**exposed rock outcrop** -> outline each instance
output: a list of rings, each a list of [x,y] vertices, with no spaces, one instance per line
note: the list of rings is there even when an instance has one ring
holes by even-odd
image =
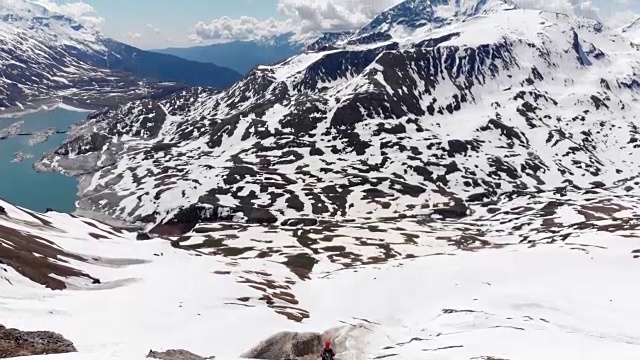
[[[325,340],[329,340],[336,354],[336,360],[340,360],[342,356],[354,351],[358,353],[359,344],[369,331],[364,325],[358,325],[356,326],[347,326],[330,329],[322,333],[307,332],[303,333],[295,332],[281,332],[274,335],[265,340],[241,356],[243,358],[269,360],[314,360],[318,359],[324,345]]]
[[[438,208],[433,209],[433,213],[440,216],[444,218],[455,218],[453,219],[462,218],[467,216],[469,211],[468,206],[464,202],[460,201],[455,201],[452,205],[444,207]]]
[[[151,238],[151,237],[148,233],[140,231],[140,232],[137,233],[136,239],[139,241],[150,240]]]
[[[15,329],[8,329],[0,324],[0,358],[9,358],[23,356],[53,354],[76,352],[77,350],[72,342],[66,339],[62,335],[48,331],[23,331]]]
[[[213,359],[216,357],[203,357],[182,349],[172,349],[167,351],[159,352],[150,350],[146,357],[149,358],[161,360],[204,360]]]
[[[322,334],[316,333],[281,332],[270,337],[243,355],[243,357],[253,359],[275,360],[290,359],[301,359],[306,356],[313,354],[319,354],[322,349],[324,338]]]

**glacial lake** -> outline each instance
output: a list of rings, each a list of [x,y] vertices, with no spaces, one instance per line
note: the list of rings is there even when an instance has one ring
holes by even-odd
[[[65,176],[58,173],[38,173],[33,168],[33,164],[41,158],[44,153],[55,150],[66,138],[67,134],[53,134],[45,142],[33,145],[29,145],[30,136],[14,136],[7,139],[0,139],[0,198],[16,205],[36,211],[43,212],[48,208],[64,212],[74,212],[77,198],[77,182],[75,178]],[[20,115],[13,118],[0,118],[0,131],[20,121],[24,121],[20,129],[20,133],[30,133],[52,128],[61,131],[66,131],[73,124],[85,119],[88,112],[71,111],[63,108],[56,108],[52,110]],[[20,162],[12,162],[15,158],[15,153],[19,151],[34,157],[25,159]]]

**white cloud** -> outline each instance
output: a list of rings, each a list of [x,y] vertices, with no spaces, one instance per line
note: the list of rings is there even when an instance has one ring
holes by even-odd
[[[195,26],[192,40],[200,41],[205,40],[243,40],[295,31],[301,33],[306,33],[314,31],[324,31],[354,29],[364,25],[376,15],[385,9],[401,2],[403,0],[278,0],[278,10],[287,20],[281,21],[270,19],[262,21],[251,17],[244,17],[237,19],[226,17],[214,20],[209,23],[200,22]],[[600,20],[604,20],[616,26],[633,19],[637,14],[630,10],[632,0],[598,0],[602,3],[607,4],[606,8],[602,9],[595,5],[592,0],[513,0],[521,7],[538,9],[575,14]]]
[[[160,34],[161,30],[159,28],[152,24],[148,23],[146,26],[152,31],[156,34]]]
[[[565,13],[572,14],[597,20],[602,22],[611,27],[616,28],[623,26],[638,18],[639,14],[633,10],[633,4],[634,0],[602,0],[598,1],[588,0],[514,0],[519,7],[526,8],[532,8]]]
[[[279,0],[278,9],[281,13],[298,23],[302,32],[322,30],[342,30],[353,29],[364,25],[376,15],[391,6],[398,4],[402,0],[380,0],[376,1],[366,0]]]
[[[233,19],[225,16],[208,23],[200,22],[196,24],[192,38],[194,40],[245,40],[271,36],[288,32],[295,29],[293,20],[282,21],[278,21],[272,18],[262,21],[252,17],[248,17],[244,16],[237,19]]]
[[[364,0],[279,0],[278,11],[285,16],[286,20],[279,21],[273,18],[261,20],[251,17],[244,17],[233,19],[225,16],[208,23],[200,22],[196,24],[191,39],[195,41],[212,40],[246,40],[269,36],[277,35],[292,31],[303,33],[315,31],[352,29],[364,25],[376,14],[388,7],[397,3],[402,0],[380,0],[376,1]]]
[[[55,2],[52,0],[31,0],[29,1],[47,8],[50,11],[63,14],[73,18],[77,21],[85,26],[96,29],[100,28],[104,22],[104,18],[98,16],[96,10],[90,5],[84,2],[80,1],[60,3]]]
[[[133,32],[127,32],[125,35],[129,38],[134,39],[138,39],[142,37],[142,34]]]
[[[539,9],[582,16],[594,19],[601,20],[600,9],[589,0],[515,0],[518,6],[524,8],[530,8]]]

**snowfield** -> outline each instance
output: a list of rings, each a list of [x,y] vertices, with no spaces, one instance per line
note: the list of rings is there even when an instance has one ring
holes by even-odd
[[[429,251],[418,257],[350,267],[339,266],[323,255],[312,272],[302,277],[295,274],[296,269],[277,261],[246,256],[216,255],[173,247],[167,239],[136,241],[133,234],[120,233],[94,221],[61,214],[32,214],[2,203],[9,215],[0,217],[0,229],[15,229],[32,237],[41,236],[66,252],[82,256],[83,261],[57,260],[100,280],[100,285],[80,278],[63,278],[68,288],[54,292],[24,278],[9,266],[0,264],[0,317],[5,326],[29,330],[53,330],[73,341],[80,353],[49,357],[53,359],[138,359],[152,349],[182,348],[206,356],[227,359],[236,358],[262,340],[278,331],[323,331],[335,327],[355,325],[341,351],[340,359],[369,359],[387,357],[402,359],[481,359],[488,356],[501,359],[635,359],[640,350],[639,291],[633,291],[640,267],[638,234],[637,230],[576,232],[563,243],[518,244],[477,250],[445,246],[436,247],[437,235],[418,239]],[[569,229],[591,225],[567,207],[551,217],[560,227]],[[289,246],[281,246],[283,252],[296,251]],[[9,247],[12,239],[4,239],[1,244]],[[358,251],[356,244],[346,250]]]

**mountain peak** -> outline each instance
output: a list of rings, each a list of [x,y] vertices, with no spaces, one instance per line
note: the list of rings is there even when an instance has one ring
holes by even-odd
[[[374,18],[371,22],[363,27],[357,32],[356,37],[360,37],[383,32],[391,32],[393,28],[400,27],[412,29],[420,28],[426,26],[440,27],[451,23],[456,19],[502,10],[512,9],[516,6],[509,0],[406,0],[398,4],[387,9]]]
[[[0,14],[4,22],[12,22],[23,21],[30,22],[45,19],[54,19],[58,21],[62,21],[69,24],[83,27],[76,20],[66,15],[49,10],[48,8],[40,4],[25,0],[3,0],[0,4]]]
[[[0,4],[0,35],[8,36],[20,32],[33,35],[37,33],[37,38],[52,44],[65,45],[70,45],[87,50],[104,52],[105,48],[99,41],[103,36],[99,31],[83,25],[71,17],[57,12],[51,11],[42,5],[25,0],[2,0]]]
[[[640,42],[640,17],[638,17],[628,24],[621,28],[620,27],[620,32],[625,36],[632,41],[637,43]]]
[[[35,15],[49,15],[49,12],[44,6],[27,1],[23,0],[3,0],[0,4],[0,14],[28,14],[32,16]]]

